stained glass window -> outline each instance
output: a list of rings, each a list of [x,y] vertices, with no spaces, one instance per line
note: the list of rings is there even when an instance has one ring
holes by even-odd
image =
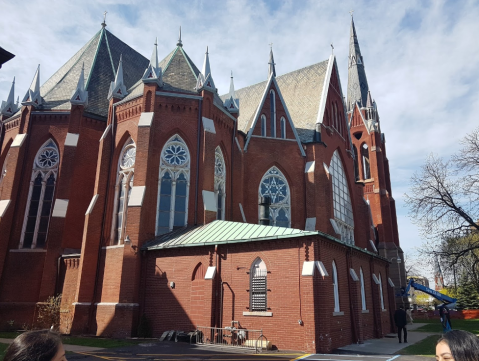
[[[214,181],[215,193],[217,204],[217,220],[225,220],[225,202],[226,198],[225,194],[226,174],[226,169],[223,154],[220,147],[218,146],[215,151],[215,170]]]
[[[157,212],[156,233],[158,235],[170,232],[174,229],[187,225],[190,166],[190,157],[187,145],[179,135],[175,135],[166,142],[161,154],[160,163],[159,192],[158,193]]]
[[[277,167],[272,167],[262,178],[259,189],[259,198],[267,196],[269,197],[271,202],[270,209],[270,225],[282,227],[291,227],[290,204],[290,192],[287,180],[282,173]]]
[[[349,244],[354,244],[354,224],[351,200],[350,199],[348,185],[346,177],[342,163],[337,150],[333,154],[333,155],[329,169],[332,177],[333,203],[335,220],[341,234],[341,240]]]
[[[47,240],[48,228],[53,206],[56,179],[59,163],[59,154],[57,146],[52,140],[48,140],[39,150],[35,158],[27,203],[19,248],[43,248]]]
[[[121,243],[125,237],[127,219],[128,203],[132,188],[133,189],[134,169],[136,158],[136,146],[132,139],[129,139],[124,145],[119,157],[117,178],[115,190],[115,203],[112,227],[112,235],[111,244],[114,245]]]

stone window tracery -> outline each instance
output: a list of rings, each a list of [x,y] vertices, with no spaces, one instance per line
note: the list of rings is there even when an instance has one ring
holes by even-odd
[[[352,206],[349,192],[347,179],[344,170],[338,151],[336,150],[333,154],[330,166],[330,173],[332,177],[333,202],[334,210],[334,218],[340,232],[341,238],[342,241],[349,244],[354,244],[354,224]]]
[[[131,137],[125,144],[120,154],[118,166],[117,178],[115,188],[115,195],[114,210],[111,236],[112,234],[111,243],[113,245],[119,244],[124,240],[127,220],[128,203],[133,186],[134,174],[134,167],[136,159],[136,146]]]
[[[22,230],[22,233],[19,248],[43,248],[47,239],[48,228],[53,206],[54,194],[59,162],[59,152],[55,143],[51,139],[45,142],[37,153],[34,161],[27,203]]]
[[[265,173],[260,183],[258,199],[265,196],[269,197],[271,202],[270,209],[270,225],[281,227],[291,227],[291,218],[290,189],[287,181],[284,175],[277,167],[274,166]],[[258,214],[258,220],[259,218],[259,212]]]
[[[215,167],[214,184],[215,194],[217,205],[217,220],[225,220],[225,206],[226,194],[225,190],[226,180],[226,169],[223,154],[219,145],[215,150]]]
[[[159,187],[157,207],[157,211],[156,234],[158,235],[170,232],[174,229],[187,225],[188,204],[190,169],[190,157],[187,145],[179,135],[175,135],[168,140],[163,148],[160,159],[160,166]]]

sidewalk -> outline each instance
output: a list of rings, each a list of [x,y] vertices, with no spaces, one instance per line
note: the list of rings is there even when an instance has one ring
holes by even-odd
[[[435,333],[419,332],[413,331],[420,327],[426,325],[425,323],[415,323],[412,325],[407,325],[408,337],[408,343],[399,343],[396,334],[390,334],[396,337],[386,337],[379,339],[373,339],[367,340],[362,344],[353,344],[339,348],[335,351],[342,354],[352,354],[375,355],[392,355],[403,349],[424,339],[429,336],[439,334]]]
[[[85,346],[73,345],[63,344],[65,351],[78,352],[92,352],[102,350],[104,350],[104,348],[94,347]],[[10,339],[0,338],[0,343],[9,344],[13,342],[13,339]]]

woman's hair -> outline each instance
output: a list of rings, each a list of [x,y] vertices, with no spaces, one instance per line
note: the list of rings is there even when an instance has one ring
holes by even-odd
[[[437,343],[445,342],[449,347],[451,351],[453,357],[455,361],[479,361],[479,338],[475,335],[469,332],[461,330],[451,330],[443,335],[438,341]]]
[[[3,361],[51,361],[57,353],[62,342],[60,336],[56,333],[49,330],[41,330],[37,331],[32,331],[26,332],[16,337],[12,343],[7,349]]]

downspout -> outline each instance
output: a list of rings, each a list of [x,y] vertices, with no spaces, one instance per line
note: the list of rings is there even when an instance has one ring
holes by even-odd
[[[196,165],[197,169],[196,169],[195,192],[195,196],[194,219],[194,225],[196,226],[198,222],[198,204],[199,188],[198,190],[199,184],[199,171],[200,155],[201,133],[201,128],[202,106],[202,99],[199,99],[198,113],[197,134],[197,154]]]
[[[104,206],[103,217],[100,236],[100,240],[98,248],[97,266],[96,270],[94,286],[93,294],[91,303],[87,326],[87,333],[91,333],[91,327],[94,311],[94,305],[97,295],[98,282],[100,274],[100,269],[102,248],[104,237],[104,228],[106,220],[109,194],[111,173],[111,168],[115,147],[115,137],[116,133],[115,124],[115,110],[116,104],[112,104],[112,119],[111,124],[112,130],[111,152],[110,157],[110,161],[108,165],[107,187],[106,189]]]

